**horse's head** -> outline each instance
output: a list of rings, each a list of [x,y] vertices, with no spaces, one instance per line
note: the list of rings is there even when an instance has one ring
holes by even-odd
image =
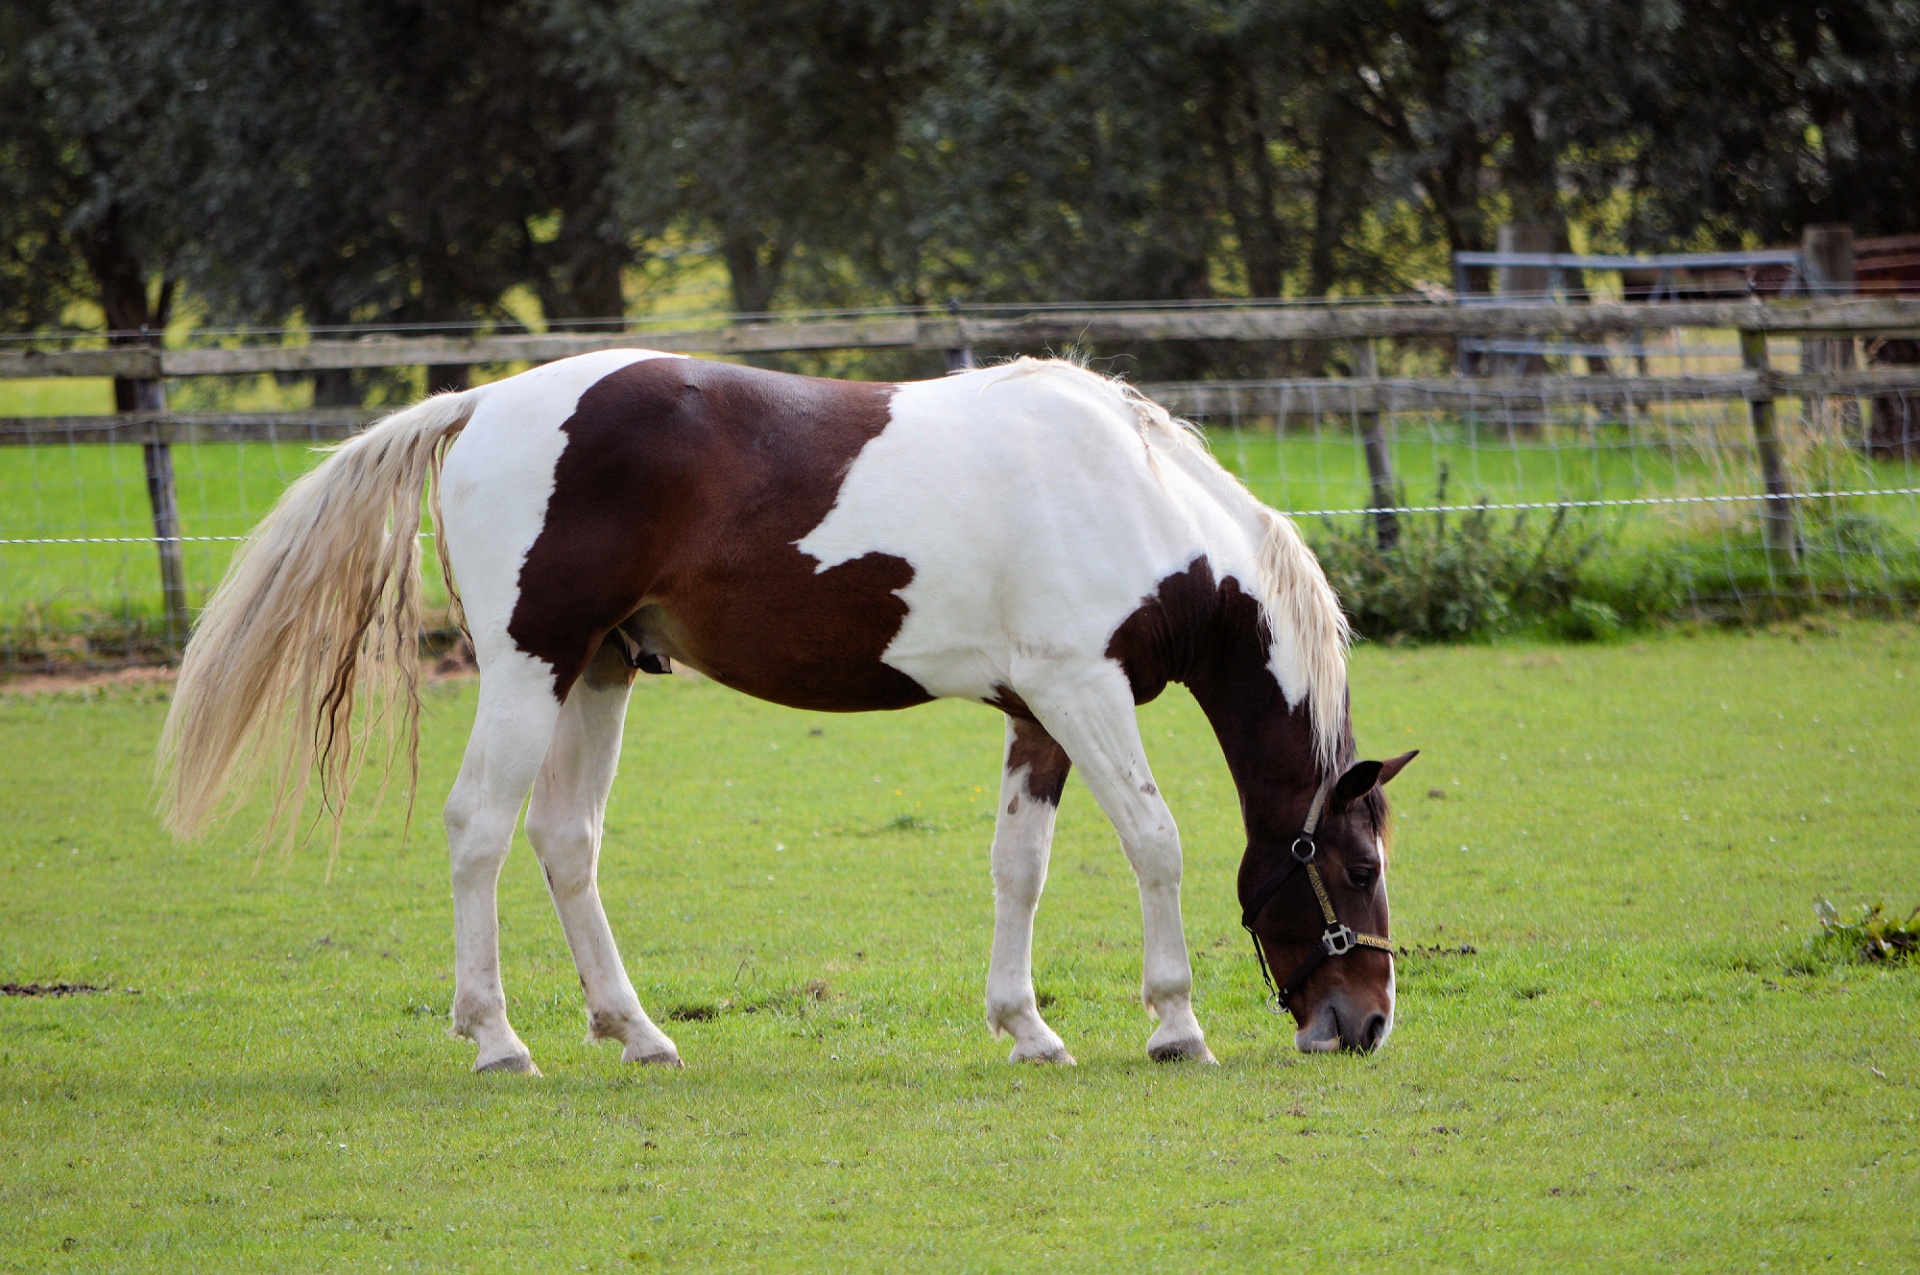
[[[1277,999],[1297,1021],[1296,1044],[1301,1051],[1372,1050],[1384,1042],[1393,1023],[1395,988],[1385,876],[1390,820],[1384,787],[1416,754],[1411,752],[1387,761],[1361,761],[1318,790],[1302,830],[1277,845],[1250,845],[1240,878],[1245,922],[1275,986]]]

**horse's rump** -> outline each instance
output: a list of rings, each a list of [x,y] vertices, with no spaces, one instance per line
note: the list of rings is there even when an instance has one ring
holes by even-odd
[[[886,424],[890,387],[796,377],[680,358],[651,358],[613,370],[587,387],[558,429],[563,437],[539,527],[516,574],[511,610],[500,621],[514,648],[551,665],[557,695],[565,696],[612,626],[626,620],[657,653],[672,655],[745,692],[803,707],[861,709],[898,707],[927,700],[925,691],[879,661],[905,610],[896,593],[913,575],[906,563],[880,555],[816,576],[816,562],[792,546],[827,513],[851,458]],[[480,454],[544,446],[523,420],[484,408],[446,462],[450,493],[475,466],[500,464]],[[487,539],[492,503],[449,496],[447,513],[457,572],[499,552]]]

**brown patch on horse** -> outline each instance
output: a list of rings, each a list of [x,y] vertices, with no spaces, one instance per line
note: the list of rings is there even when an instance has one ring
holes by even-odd
[[[1196,557],[1184,571],[1165,577],[1139,607],[1119,625],[1109,640],[1105,655],[1119,663],[1127,675],[1136,705],[1148,703],[1162,692],[1169,681],[1185,681],[1206,644],[1210,642],[1223,601],[1223,590],[1216,582],[1206,556]],[[1240,593],[1236,582],[1226,582],[1237,596],[1251,604],[1252,599]]]
[[[1013,737],[1007,753],[1005,770],[1010,775],[1026,768],[1023,786],[1028,799],[1057,807],[1072,764],[1064,749],[1037,723],[1013,718]]]
[[[651,647],[747,694],[795,707],[835,711],[900,708],[932,698],[913,679],[880,661],[908,610],[898,593],[914,576],[909,562],[878,552],[824,571],[793,545],[826,517],[856,456],[889,423],[892,386],[801,377],[701,360],[662,358],[630,364],[590,387],[561,428],[568,440],[557,463],[544,528],[526,557],[509,632],[519,649],[551,663],[559,697],[584,673],[610,628],[645,607],[639,626]]]
[[[1022,697],[1010,687],[1003,683],[996,683],[993,694],[985,699],[983,703],[997,708],[1010,717],[1029,723],[1038,721]]]
[[[1276,834],[1299,827],[1310,801],[1315,764],[1311,717],[1304,703],[1290,708],[1269,666],[1272,632],[1259,602],[1232,577],[1217,580],[1204,554],[1179,572],[1168,575],[1114,631],[1104,653],[1122,666],[1137,704],[1155,699],[1170,681],[1186,683],[1210,720],[1248,812],[1250,838],[1259,839],[1256,821],[1271,816]],[[1300,780],[1281,791],[1285,776],[1301,776]]]
[[[1319,776],[1313,721],[1306,703],[1290,707],[1269,665],[1272,636],[1268,620],[1258,601],[1232,577],[1217,581],[1204,555],[1165,579],[1115,631],[1105,653],[1125,670],[1136,703],[1149,702],[1172,680],[1187,684],[1212,725],[1240,796],[1248,841],[1238,875],[1238,896],[1244,901],[1286,862],[1289,848],[1304,823]],[[1384,871],[1375,837],[1385,834],[1389,807],[1378,783],[1370,781],[1363,792],[1346,792],[1344,804],[1321,822],[1318,863],[1340,919],[1361,932],[1388,934],[1385,891],[1357,883]],[[1298,875],[1268,901],[1255,922],[1261,946],[1276,977],[1283,979],[1317,944],[1325,923],[1306,877]],[[1347,1005],[1383,1006],[1391,959],[1384,953],[1360,949],[1324,963],[1295,998],[1292,1006],[1303,1024],[1332,996]],[[1379,774],[1402,767],[1406,759],[1373,764]],[[1351,758],[1350,735],[1341,760]]]

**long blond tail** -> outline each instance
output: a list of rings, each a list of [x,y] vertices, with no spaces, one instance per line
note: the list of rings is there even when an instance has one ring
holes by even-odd
[[[467,424],[477,392],[438,395],[386,418],[338,447],[319,466],[292,485],[238,553],[202,614],[185,653],[156,760],[163,820],[174,833],[189,838],[270,773],[274,796],[265,832],[292,838],[310,788],[316,780],[336,833],[363,753],[373,736],[405,738],[410,783],[416,767],[419,698],[420,550],[417,531],[423,495],[431,493],[446,444]],[[355,727],[355,695],[363,690],[368,706]],[[429,505],[438,531],[437,488]]]

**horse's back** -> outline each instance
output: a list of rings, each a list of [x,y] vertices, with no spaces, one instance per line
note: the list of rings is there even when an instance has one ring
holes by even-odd
[[[469,603],[470,614],[500,624],[518,649],[550,663],[564,690],[610,626],[635,614],[659,649],[751,694],[801,706],[840,709],[899,707],[937,695],[991,696],[1019,652],[1098,653],[1117,624],[1193,554],[1196,531],[1177,469],[1155,464],[1125,404],[1100,379],[1070,368],[1005,368],[901,386],[812,379],[704,361],[623,353],[566,360],[490,388],[447,466],[448,518],[462,590],[470,594],[469,562],[500,615]]]

